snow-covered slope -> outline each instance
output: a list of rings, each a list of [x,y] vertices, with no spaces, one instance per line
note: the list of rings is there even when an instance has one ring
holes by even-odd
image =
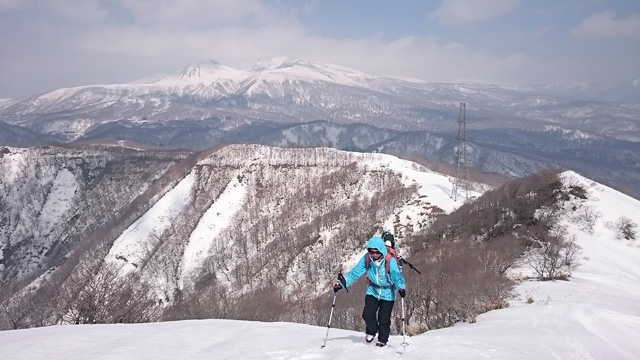
[[[578,359],[637,359],[640,351],[640,241],[619,239],[614,225],[622,216],[636,219],[640,211],[640,202],[568,171],[564,176],[565,185],[578,185],[587,190],[587,198],[567,205],[562,219],[582,250],[580,264],[569,281],[538,282],[526,281],[517,287],[518,296],[513,300],[511,307],[482,314],[474,324],[461,323],[449,328],[430,331],[423,334],[405,338],[409,346],[402,348],[403,335],[391,336],[388,348],[378,348],[364,342],[363,333],[333,328],[329,329],[327,345],[323,348],[327,328],[287,323],[267,323],[221,320],[184,321],[133,325],[74,325],[0,332],[0,357],[10,359],[50,360],[99,358],[104,360],[125,358],[164,360],[173,359],[215,359],[232,358],[255,359],[345,359],[364,360],[390,358],[419,359],[476,359],[483,358],[499,360]],[[596,222],[585,221],[584,210],[596,210]],[[340,292],[335,311],[339,312],[342,298],[362,295]],[[332,294],[326,293],[327,321],[331,306]]]
[[[404,188],[416,187],[416,192],[412,197],[413,201],[405,203],[385,220],[387,228],[407,229],[411,232],[416,231],[429,221],[430,211],[424,209],[429,205],[450,212],[466,201],[461,197],[455,201],[450,197],[452,185],[446,176],[432,172],[414,163],[387,154],[359,154],[327,149],[296,150],[247,145],[233,145],[217,152],[213,156],[200,160],[191,172],[174,187],[168,191],[143,215],[134,222],[116,239],[107,256],[106,260],[124,268],[123,272],[136,271],[151,255],[151,250],[159,247],[159,235],[171,230],[178,223],[186,222],[187,209],[193,205],[194,198],[208,198],[208,205],[189,215],[193,224],[185,237],[177,240],[182,255],[173,261],[179,269],[179,281],[172,286],[180,287],[201,272],[206,262],[220,256],[218,248],[225,247],[233,249],[246,236],[257,219],[246,216],[248,212],[265,212],[275,226],[275,219],[284,199],[296,196],[306,184],[335,171],[341,162],[353,162],[355,168],[362,168],[359,179],[347,180],[353,184],[343,184],[346,197],[367,199],[376,189],[377,174],[383,172],[398,178]],[[255,183],[265,182],[265,179],[254,177],[257,169],[272,182],[277,177],[281,167],[294,168],[286,171],[289,182],[286,187],[278,187],[278,193],[265,199],[264,209],[251,209],[251,199],[264,190],[256,189]],[[309,216],[309,220],[350,201],[339,196],[341,189],[327,189],[336,194],[335,204],[313,203],[314,210],[299,210],[302,217]],[[309,245],[286,271],[287,279],[294,279],[298,276],[296,269],[305,267],[304,263],[307,255],[315,259],[317,252]],[[216,191],[203,194],[204,172],[201,168],[212,168],[217,176],[224,175],[216,179]],[[236,260],[227,259],[224,273],[222,268],[214,272],[218,282],[227,284],[229,274],[242,265]],[[336,228],[321,232],[318,236],[330,244],[335,241],[342,250],[349,251],[348,245],[341,241]],[[158,293],[170,293],[175,289],[164,281],[158,281]],[[158,275],[147,268],[141,272],[152,282],[156,282]],[[252,286],[259,286],[264,280],[259,276],[252,280]],[[256,259],[260,258],[260,253],[252,251],[246,256]],[[230,230],[239,231],[243,236],[229,235]],[[478,192],[472,192],[471,196],[477,196]]]

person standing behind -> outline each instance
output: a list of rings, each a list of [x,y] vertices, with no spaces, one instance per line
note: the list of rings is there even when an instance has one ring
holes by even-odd
[[[366,273],[369,283],[366,289],[365,302],[362,317],[365,323],[365,340],[370,343],[378,333],[377,346],[382,347],[387,344],[390,333],[391,315],[396,297],[396,290],[401,297],[406,296],[406,283],[395,258],[387,255],[387,249],[383,239],[379,237],[372,237],[367,244],[367,252],[346,276],[344,286],[347,288]],[[334,292],[338,292],[343,286],[339,281],[334,287]]]

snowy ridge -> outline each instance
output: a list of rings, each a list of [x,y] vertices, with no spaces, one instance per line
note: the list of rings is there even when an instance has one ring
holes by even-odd
[[[275,58],[270,61],[265,63],[258,63],[254,68],[254,73],[257,80],[281,82],[294,80],[315,80],[328,82],[346,86],[367,86],[370,81],[380,79],[380,78],[360,72],[356,70],[331,64],[323,64],[296,59],[282,58]]]
[[[236,90],[240,89],[243,84],[252,83],[258,81],[272,81],[281,83],[288,80],[300,80],[304,81],[313,80],[325,81],[347,86],[358,86],[365,85],[367,80],[374,80],[379,78],[352,69],[330,64],[323,64],[291,58],[279,57],[259,62],[249,71],[239,70],[219,63],[214,60],[190,65],[176,73],[172,74],[150,84],[159,86],[180,87],[195,85],[202,85],[213,86],[219,82],[234,82],[239,84]]]
[[[568,204],[563,218],[583,252],[580,264],[569,281],[538,282],[526,281],[517,287],[518,296],[513,300],[511,307],[482,314],[474,324],[460,323],[450,328],[436,330],[405,338],[409,345],[406,349],[400,345],[404,340],[403,335],[392,335],[386,348],[381,349],[365,343],[363,333],[333,328],[329,329],[327,346],[321,349],[328,328],[288,323],[266,323],[224,320],[197,320],[144,324],[136,324],[60,326],[0,332],[0,354],[10,354],[11,359],[43,360],[100,358],[107,360],[129,357],[139,359],[167,360],[180,358],[203,359],[237,357],[247,359],[341,359],[365,360],[387,358],[420,359],[469,359],[488,358],[496,360],[583,359],[610,359],[633,360],[640,354],[640,305],[638,301],[640,285],[640,243],[617,238],[611,225],[619,217],[640,213],[640,202],[572,172],[565,172],[563,178],[566,186],[579,185],[587,189],[588,199]],[[584,227],[584,221],[578,219],[581,210],[590,206],[595,207],[601,215],[590,230]],[[340,311],[342,297],[362,296],[341,291],[337,296],[336,311]],[[333,295],[327,293],[326,301],[327,321]]]

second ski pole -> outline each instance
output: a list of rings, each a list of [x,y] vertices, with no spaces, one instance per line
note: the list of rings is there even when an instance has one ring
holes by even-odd
[[[336,300],[337,296],[337,292],[334,292],[333,302],[327,327],[327,330],[325,338],[324,343],[321,347],[321,349],[325,347],[326,347],[329,331],[331,324],[332,317],[335,307]]]
[[[401,344],[404,348],[406,352],[406,346],[410,345],[406,342],[405,322],[405,309],[404,298],[401,298],[402,316],[402,325],[403,339],[403,343]]]

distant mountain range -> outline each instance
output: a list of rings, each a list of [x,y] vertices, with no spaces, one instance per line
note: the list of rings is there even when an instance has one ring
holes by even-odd
[[[171,75],[124,84],[96,85],[61,89],[20,99],[11,99],[0,102],[0,144],[18,144],[121,141],[148,147],[199,149],[237,142],[248,142],[281,146],[324,146],[347,150],[388,152],[400,156],[423,156],[435,161],[454,162],[460,103],[465,103],[467,137],[471,151],[470,166],[486,171],[518,176],[549,167],[565,167],[637,197],[640,192],[640,87],[637,82],[605,88],[579,83],[559,83],[538,87],[523,87],[489,83],[435,83],[374,76],[339,66],[292,59],[278,58],[258,65],[251,71],[237,70],[213,61],[191,65]]]

